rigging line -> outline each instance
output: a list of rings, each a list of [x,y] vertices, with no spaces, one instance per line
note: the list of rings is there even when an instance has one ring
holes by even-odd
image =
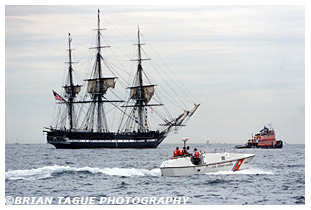
[[[93,62],[89,62],[93,60],[95,56],[93,52],[94,51],[88,50],[87,51],[86,55],[85,53],[83,58],[82,56],[81,58],[77,64],[75,65],[75,69],[80,72],[80,73],[84,75],[83,78],[86,78],[89,74],[89,72],[91,68],[91,66]],[[84,71],[80,71],[78,70],[82,67],[84,68],[82,69],[87,69],[87,71],[83,70]],[[74,57],[76,57],[75,55],[74,53]]]
[[[54,117],[53,116],[55,116],[56,105],[55,107],[54,105],[52,117],[52,122],[51,120],[50,126],[51,128],[54,124],[54,123],[53,120],[54,122]]]
[[[102,116],[101,118],[102,118],[104,123],[103,128],[103,130],[109,131],[109,127],[108,126],[106,117],[107,115],[106,116],[107,113],[103,110],[107,109],[103,107],[107,107],[106,106],[104,103],[103,106],[100,107]]]
[[[126,83],[128,84],[126,85],[129,85],[127,81],[117,72],[113,71],[113,69],[110,65],[112,64],[109,63],[105,61],[107,60],[103,60],[104,65],[105,65],[110,72],[116,77],[119,76],[117,77],[121,79]],[[127,87],[123,86],[122,82],[121,84],[123,88],[125,88]]]
[[[173,93],[175,96],[179,96],[178,92],[177,92],[165,78],[161,73],[157,74],[162,78],[161,81],[163,81],[166,85]],[[173,98],[174,98],[171,94],[161,86],[160,85],[161,90],[163,88],[164,92],[170,96],[168,97],[172,99]],[[181,109],[186,109],[187,107],[184,102],[185,101],[181,100],[181,98],[177,98],[184,107]],[[150,64],[154,66],[154,69],[158,69],[156,65],[155,66],[154,62],[150,62],[152,63]],[[177,107],[182,108],[178,106],[181,106],[179,105],[177,106]]]
[[[59,119],[59,123],[62,128],[63,126],[66,127],[67,116],[67,112],[66,109],[61,110],[61,112],[62,112]]]
[[[94,123],[90,124],[90,120],[91,121],[93,122],[93,118],[94,112],[93,115],[91,111],[93,110],[94,105],[92,102],[89,107],[88,106],[87,111],[83,120],[82,119],[81,127],[81,129],[83,125],[83,129],[87,129],[86,128],[90,130],[92,129],[93,128],[92,124]],[[91,129],[89,129],[89,125],[91,125],[92,126]]]
[[[152,98],[155,100],[159,103],[163,103],[163,102],[160,97],[157,93],[157,91],[155,91],[156,98]],[[154,83],[152,82],[151,81],[149,78],[149,77],[145,71],[143,71],[143,73],[150,84]],[[180,108],[178,104],[176,102],[175,106],[179,108]],[[163,88],[163,89],[165,93],[165,89],[162,87],[160,86],[160,90],[161,89]],[[174,97],[170,96],[170,100],[171,99]],[[170,95],[167,91],[166,93]],[[175,100],[172,101],[175,103]],[[157,98],[160,100],[155,99]],[[168,101],[170,101],[169,99]]]
[[[153,112],[154,114],[154,109],[150,110],[149,108],[151,114],[148,115],[148,117],[150,120],[148,121],[152,121],[151,120],[155,122],[155,123],[152,124],[156,124],[156,125],[160,124],[158,120],[159,117],[154,116]]]
[[[83,49],[87,48],[86,45],[88,45],[87,42],[89,42],[89,38],[86,43],[86,39],[89,37],[90,37],[90,35],[94,32],[90,31],[86,36],[83,36],[85,37],[79,40],[80,39],[72,39],[75,41],[73,41],[75,45],[79,48],[80,46]],[[87,56],[84,56],[89,53],[89,51],[85,51],[85,53],[83,53],[83,57],[82,55],[80,59],[77,59],[77,62],[80,63],[83,58]],[[74,53],[73,56],[75,56],[75,55]],[[85,43],[83,42],[84,40],[85,42]],[[73,57],[75,58],[77,57]]]
[[[115,97],[121,101],[123,101],[123,99],[119,97],[116,93],[113,92],[115,91],[110,91]],[[107,98],[103,96],[103,98],[107,99]],[[108,102],[111,103],[113,102]]]
[[[60,122],[60,118],[62,109],[61,106],[59,106],[56,102],[54,107],[56,107],[56,114],[58,115],[52,115],[54,116],[53,119],[53,123],[55,126],[55,128],[59,127]]]
[[[137,78],[136,79],[137,75],[137,65],[136,63],[138,62],[131,62],[130,73],[129,71],[129,76],[128,80],[131,81],[132,81],[132,86],[134,86],[136,82]],[[137,56],[138,58],[138,55],[137,48],[133,48],[133,51],[131,60],[134,60]]]
[[[116,60],[121,60],[117,58],[121,56],[117,56],[115,52],[114,53],[114,49],[115,49],[122,54],[125,58],[130,56],[128,55],[123,51],[116,46],[118,45],[113,45],[113,48],[110,48],[110,50],[112,53],[112,54]],[[107,39],[103,37],[103,38],[106,42],[109,46],[111,42]],[[123,68],[124,69],[125,69],[123,65],[122,66],[122,62],[121,65]]]
[[[179,96],[178,91],[177,93],[176,88],[173,88],[170,83],[166,80],[162,74],[160,72],[159,76],[160,75],[162,79],[171,90],[174,94],[175,95]],[[158,66],[156,63],[152,62],[151,61],[151,65],[153,65],[155,69],[161,70],[163,73],[167,75],[166,72],[165,72],[159,67]],[[182,103],[184,107],[184,108],[188,108],[187,107],[184,102],[185,98],[183,101],[180,97],[179,101],[180,99],[180,103]],[[177,83],[173,80],[175,79],[169,81],[172,83],[175,83],[174,87],[179,87],[175,84]],[[182,89],[180,92],[184,92]]]
[[[116,109],[112,109],[114,110],[113,115],[110,126],[110,128],[113,128],[114,123],[115,119]]]
[[[119,90],[120,89],[116,89],[115,91],[112,91],[111,92],[114,96],[121,100],[123,99],[121,98],[115,93],[116,90],[117,93],[118,91],[119,95],[127,94],[123,92],[122,94]],[[104,62],[104,65],[109,69],[112,74],[116,77],[116,76],[112,70],[109,66],[108,63]],[[122,82],[122,80],[117,80],[119,81],[118,83],[124,88],[122,89],[126,89],[126,87]],[[125,81],[122,77],[118,77],[124,80]]]
[[[116,105],[112,103],[115,107],[125,114],[130,118],[133,120],[135,120],[133,117],[126,113]]]
[[[123,123],[123,122],[125,115],[123,112],[121,119],[120,120],[118,131],[119,130],[120,130]],[[127,113],[128,106],[127,108],[126,106],[124,112]],[[130,97],[126,103],[127,105],[129,103],[130,99]]]
[[[131,129],[132,131],[133,126],[133,122],[135,121],[128,119],[130,118],[127,118],[125,123],[124,124],[122,128],[121,129],[121,125],[120,124],[120,129],[118,130],[127,132],[129,132],[127,131]]]
[[[78,110],[79,108],[78,114],[78,118],[76,119],[81,119],[80,116],[81,118],[82,113],[85,115],[87,115],[87,112],[82,108],[85,107],[81,104],[75,104],[78,105]],[[87,95],[83,96],[85,97],[80,97],[80,99],[85,100],[87,97]],[[82,120],[82,123],[80,127],[81,129],[84,120]],[[78,124],[78,120],[77,120],[77,124]]]
[[[182,86],[182,88],[175,82],[173,81],[178,88],[183,91],[185,90],[189,93],[187,93],[188,95],[186,96],[192,99],[190,100],[194,101],[192,102],[197,101],[194,97],[193,94],[191,94],[188,88],[184,85],[183,84],[178,78],[179,77],[176,77],[179,82]],[[160,59],[164,65],[168,70],[169,72],[170,70],[170,73],[174,75],[174,73],[170,68],[165,62],[163,59],[152,46],[148,41],[148,44],[155,53]]]
[[[84,82],[85,83],[82,78],[85,78],[83,76],[79,75],[80,74],[75,71],[73,71],[74,76],[74,80],[77,80],[74,82],[77,82],[75,83],[83,86]]]
[[[81,67],[88,68],[89,65],[91,60],[92,62],[93,60],[93,58],[91,58],[90,53],[91,55],[90,51],[88,51],[87,56],[83,57],[80,58],[80,60],[78,59],[77,58],[74,54],[73,58],[76,60],[78,60],[78,62],[75,66],[77,70],[78,69]],[[88,57],[88,59],[84,59],[87,57]]]
[[[170,119],[174,119],[173,118],[170,113],[166,106],[163,107],[163,108],[167,115],[167,117],[168,115]]]
[[[120,73],[119,74],[117,70],[115,73],[116,74],[117,74],[120,79],[119,81],[123,88],[126,89],[126,87],[130,86],[130,85],[126,79],[124,79],[124,78]],[[108,66],[107,67],[111,68],[111,71],[113,71],[113,68],[109,66],[111,65],[112,67],[113,65],[113,64],[107,62],[104,64]],[[126,84],[123,84],[124,83]]]
[[[152,111],[157,115],[157,116],[163,120],[163,122],[171,122],[169,120],[165,118],[165,116],[161,113],[155,110]]]
[[[111,69],[114,69],[115,68],[120,70],[121,71],[125,74],[130,75],[130,74],[123,66],[121,62],[120,63],[122,67],[122,68],[118,66],[112,62],[110,62],[110,61],[106,59],[106,61],[105,59],[106,63],[112,66],[113,66],[115,67]],[[116,59],[116,61],[120,61],[118,60]],[[121,73],[116,72],[119,74]]]
[[[80,66],[84,67],[83,66],[85,67],[85,64],[90,64],[88,63],[92,60],[89,55],[90,53],[88,50],[86,53],[79,58],[74,54],[73,57],[74,60],[78,60],[77,61],[75,65],[76,68],[79,68]],[[88,59],[86,59],[84,58],[88,57]]]
[[[88,30],[90,31],[85,35],[83,37],[81,36],[77,36],[77,37],[73,39],[75,43],[79,45],[84,47],[84,45],[86,45],[89,41],[89,36],[90,38],[93,34],[93,31],[92,30]],[[77,38],[78,37],[80,38]]]
[[[166,63],[164,60],[157,52],[149,42],[148,43],[148,44],[155,53],[160,59],[166,68],[173,74],[174,74],[174,73]],[[188,90],[187,89],[183,84],[183,82],[182,84],[179,80],[179,83],[183,85],[183,90],[184,89]],[[189,92],[188,91],[190,97],[191,96],[193,95]],[[146,40],[145,37],[144,40]],[[193,97],[192,99],[194,99]],[[196,101],[195,99],[194,101]]]
[[[125,115],[123,114],[122,114],[119,120],[118,132],[119,130],[120,132],[121,126],[122,126]],[[125,112],[127,112],[127,108],[129,107],[125,107],[124,113]]]
[[[173,93],[175,94],[175,96],[171,94],[171,93],[164,88],[160,85],[157,87],[159,88],[159,92],[162,92],[162,96],[173,105],[177,107],[176,108],[184,110],[186,106],[187,107],[182,100],[179,99],[184,106],[185,107],[181,107],[176,100],[171,100],[177,97],[176,96],[178,96],[178,92],[177,94],[172,88],[170,88]],[[170,86],[167,81],[160,75],[160,77],[162,77],[162,81],[163,81],[170,87]],[[159,94],[158,94],[156,90],[155,94],[157,98],[160,98]],[[144,73],[145,75],[145,72]]]
[[[81,110],[82,108],[78,105],[79,106],[75,106],[75,110],[77,114],[75,114],[76,116],[74,121],[75,123],[74,128],[77,128],[78,126],[79,121],[78,123],[79,120],[77,119],[80,119],[81,115]]]
[[[106,22],[107,25],[109,25],[109,28],[111,26],[115,29],[130,41],[133,43],[135,43],[135,41],[124,33],[123,34],[122,30],[119,30],[116,26],[115,27],[113,23],[108,21],[105,19],[103,19],[103,22]]]
[[[157,103],[164,104],[163,102],[157,93],[157,91],[155,91],[155,95],[156,97],[151,98],[157,102]],[[165,108],[163,108],[166,113],[166,115],[170,118],[172,118],[172,116],[168,110],[166,106],[162,106]],[[147,76],[144,71],[143,71],[148,81],[148,82],[152,84],[148,77]],[[175,106],[178,107],[180,106]]]
[[[60,123],[60,117],[61,119],[62,110],[61,106],[58,106],[58,114],[56,118],[55,117],[56,125],[57,126],[61,126],[59,125]]]
[[[159,97],[159,93],[158,95],[156,90],[155,92],[155,96],[157,97],[153,97],[154,100],[159,103],[164,104],[160,96]],[[152,83],[147,74],[144,70],[143,72],[144,74],[150,84],[152,84]],[[171,119],[172,117],[170,113],[166,107],[165,108],[166,113]],[[178,103],[177,105],[175,104],[175,106],[179,108],[179,107]],[[173,100],[174,104],[175,102],[175,100]],[[163,87],[164,93],[165,91]],[[164,97],[166,97],[165,94]],[[160,89],[162,88],[161,86]],[[171,96],[170,99],[172,98]],[[169,99],[168,101],[170,101]]]

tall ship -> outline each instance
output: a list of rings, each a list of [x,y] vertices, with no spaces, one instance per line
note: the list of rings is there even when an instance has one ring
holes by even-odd
[[[276,140],[276,135],[274,130],[270,124],[268,127],[264,126],[264,128],[260,130],[260,132],[256,134],[250,139],[249,139],[245,145],[238,145],[234,148],[240,149],[245,148],[264,148],[281,149],[283,146],[283,141],[281,140]]]
[[[55,124],[44,128],[47,135],[47,143],[54,145],[57,149],[102,148],[156,148],[167,136],[170,132],[175,130],[181,126],[185,126],[186,121],[194,114],[200,104],[194,104],[193,108],[188,110],[183,109],[177,117],[172,116],[156,92],[157,85],[152,83],[142,65],[143,61],[148,59],[142,58],[142,51],[141,33],[138,27],[136,59],[132,59],[136,64],[136,71],[131,80],[132,83],[122,77],[125,73],[115,73],[112,69],[112,65],[107,63],[103,56],[102,49],[111,47],[101,44],[103,36],[100,21],[100,12],[98,9],[96,36],[96,47],[90,48],[96,50],[95,61],[90,75],[84,79],[83,85],[75,83],[72,55],[72,39],[70,33],[68,39],[68,45],[69,59],[66,83],[61,94],[53,90],[54,97],[57,102],[58,109],[54,120]],[[151,127],[151,122],[150,115],[156,115],[158,119],[154,120],[159,128],[155,129]],[[122,94],[118,95],[117,88],[121,88],[126,91],[127,96],[122,99]],[[114,131],[109,130],[109,125],[113,122],[118,122]],[[124,84],[118,87],[117,82],[121,78]],[[80,96],[84,89],[85,93]],[[111,96],[116,97],[111,99]]]

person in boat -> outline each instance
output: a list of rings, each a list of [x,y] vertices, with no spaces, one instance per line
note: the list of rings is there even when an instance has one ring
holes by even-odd
[[[174,150],[173,155],[175,157],[180,156],[180,152],[179,147],[176,147],[176,150]]]
[[[184,153],[184,149],[185,148],[179,150],[180,157],[181,155],[182,157]]]
[[[186,147],[184,147],[182,148],[184,149],[180,150],[180,155],[182,156],[186,156],[187,152],[186,154]]]
[[[185,151],[186,155],[187,156],[191,156],[190,149],[190,147],[188,145]]]
[[[195,165],[199,165],[200,161],[200,153],[196,150],[198,149],[194,148],[193,157],[192,155],[193,164]]]

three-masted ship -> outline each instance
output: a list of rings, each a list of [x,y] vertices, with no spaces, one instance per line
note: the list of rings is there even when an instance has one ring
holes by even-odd
[[[47,142],[53,145],[57,148],[63,149],[67,148],[71,149],[86,148],[156,148],[167,136],[170,131],[177,126],[183,126],[187,119],[191,117],[197,109],[200,104],[194,104],[194,107],[188,111],[184,110],[183,113],[174,118],[167,119],[161,115],[162,118],[161,129],[151,130],[148,120],[147,109],[157,106],[165,106],[161,103],[150,103],[151,100],[155,93],[155,84],[145,84],[143,80],[144,70],[141,62],[148,59],[142,59],[142,47],[140,30],[138,28],[137,57],[134,61],[138,63],[134,80],[131,87],[127,87],[129,95],[126,101],[119,98],[113,100],[106,98],[106,93],[111,89],[115,89],[118,76],[105,76],[102,70],[104,57],[101,52],[103,48],[110,47],[101,45],[102,30],[100,26],[100,12],[98,9],[97,26],[97,45],[94,49],[97,51],[94,66],[90,77],[83,80],[87,85],[85,97],[81,100],[77,100],[77,96],[81,91],[83,86],[74,83],[72,55],[72,50],[71,46],[72,40],[70,33],[68,38],[69,50],[69,64],[67,82],[63,87],[64,91],[63,97],[53,90],[53,94],[59,105],[63,105],[65,112],[65,117],[57,125],[46,128],[47,138]],[[108,130],[108,122],[116,119],[107,119],[107,112],[105,104],[111,103],[120,113],[120,127],[115,131]],[[86,107],[86,111],[78,112],[77,108]],[[82,122],[77,118],[81,118],[84,113]]]

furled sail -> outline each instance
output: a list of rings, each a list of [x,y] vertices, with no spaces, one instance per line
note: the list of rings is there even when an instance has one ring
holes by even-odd
[[[88,85],[87,89],[88,93],[92,94],[93,95],[102,94],[102,95],[106,93],[109,87],[110,88],[114,88],[115,86],[116,80],[115,82],[116,77],[111,77],[113,78],[102,78],[88,79]]]
[[[182,126],[186,118],[188,120],[194,113],[200,105],[201,104],[194,104],[194,107],[190,110],[189,111],[185,110],[184,110],[183,114],[179,115],[178,117],[171,121],[170,121],[163,125],[165,126],[170,126],[169,128],[169,130],[171,126]]]
[[[141,88],[139,87],[130,87],[130,95],[131,99],[135,100],[139,100],[140,99],[144,100],[145,104],[147,104],[151,99],[154,94],[155,91],[154,86],[156,85],[145,85],[143,86],[142,87],[143,93],[141,98],[140,94]]]
[[[75,97],[81,90],[81,85],[76,85],[72,86],[73,87],[73,91],[72,94],[73,92],[73,97]],[[72,90],[71,86],[65,86],[64,85],[65,92],[66,94],[64,95],[68,98],[70,97],[71,93],[71,88]]]
[[[188,116],[191,117],[200,105],[201,104],[194,104],[194,106],[190,111],[189,109]]]
[[[175,123],[175,125],[181,125],[184,120],[188,115],[189,111],[184,110],[184,113],[180,115],[180,116],[176,118]]]

